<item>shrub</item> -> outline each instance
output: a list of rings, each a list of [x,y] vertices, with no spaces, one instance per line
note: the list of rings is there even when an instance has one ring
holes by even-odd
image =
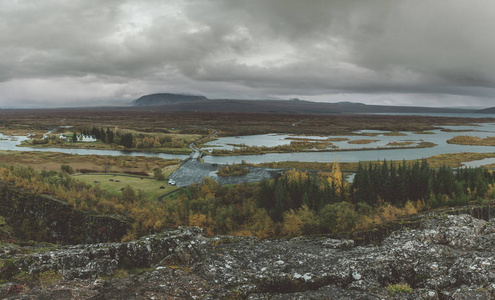
[[[22,293],[26,290],[26,286],[22,284],[14,284],[10,285],[6,285],[6,287],[8,288],[5,292],[4,291],[5,295],[10,295],[14,294],[16,295]]]
[[[131,175],[145,176],[149,176],[150,175],[146,172],[142,171],[126,171],[123,173]]]
[[[68,174],[73,174],[74,171],[73,170],[71,166],[66,164],[62,164],[61,167],[61,171]]]
[[[93,169],[79,169],[78,171],[83,174],[90,173],[97,173],[100,171]]]
[[[38,277],[42,287],[45,288],[50,285],[56,282],[57,281],[62,279],[62,274],[61,274],[54,270],[49,270],[51,271],[46,271],[39,274],[39,277]]]
[[[282,234],[289,236],[300,236],[302,233],[303,222],[301,219],[294,210],[293,211],[292,209],[287,212],[285,212],[283,218],[284,218],[282,230]]]
[[[164,176],[163,172],[161,168],[157,168],[153,169],[154,176],[157,180],[162,181],[165,179],[165,174]]]
[[[18,271],[16,265],[15,267],[14,259],[0,259],[0,281],[4,282],[11,279],[16,273]]]
[[[329,204],[325,205],[320,211],[319,215],[321,220],[322,225],[330,232],[335,232],[348,231],[353,229],[358,221],[359,217],[353,205],[347,202],[339,202],[341,203]]]
[[[396,284],[389,284],[386,288],[388,291],[392,296],[396,294],[403,293],[410,293],[414,290],[410,287],[410,285],[406,283],[400,283]]]

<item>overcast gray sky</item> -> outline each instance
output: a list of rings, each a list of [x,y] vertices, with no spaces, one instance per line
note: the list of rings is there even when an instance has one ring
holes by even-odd
[[[367,0],[359,1],[341,0],[192,0],[188,1],[56,0],[0,0],[0,107],[17,106],[71,106],[99,105],[116,101],[130,101],[144,94],[163,92],[198,94],[213,98],[241,98],[245,99],[292,98],[331,102],[351,101],[374,104],[449,106],[467,105],[495,106],[495,0],[448,0],[442,1],[420,0]]]

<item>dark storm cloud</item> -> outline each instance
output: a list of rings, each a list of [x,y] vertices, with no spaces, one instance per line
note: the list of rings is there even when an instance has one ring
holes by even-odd
[[[380,98],[365,95],[392,95],[409,94],[408,99],[418,98],[418,103],[434,105],[449,102],[447,95],[459,96],[472,104],[473,98],[480,104],[492,98],[495,86],[495,42],[491,32],[495,24],[495,2],[490,0],[478,1],[373,0],[362,1],[226,0],[166,1],[74,0],[68,1],[54,0],[28,1],[0,0],[0,103],[22,100],[68,104],[97,99],[132,99],[142,94],[162,91],[204,94],[212,98],[261,98],[294,96],[333,100],[333,95],[350,94],[354,100],[380,103]],[[415,100],[401,101],[399,96],[395,104],[409,104]],[[428,101],[416,95],[428,94]]]

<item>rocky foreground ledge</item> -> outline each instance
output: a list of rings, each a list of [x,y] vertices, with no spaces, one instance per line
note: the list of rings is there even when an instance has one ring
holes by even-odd
[[[214,299],[222,298],[231,299],[495,299],[495,218],[487,221],[464,215],[431,214],[422,219],[418,228],[393,232],[378,246],[355,246],[353,240],[340,240],[318,237],[307,237],[259,241],[248,237],[205,237],[199,228],[186,228],[146,237],[134,242],[66,246],[52,251],[24,254],[18,249],[4,247],[2,257],[12,258],[14,267],[28,274],[41,274],[50,270],[56,272],[62,279],[50,285],[36,284],[19,289],[19,284],[15,282],[5,284],[0,292],[2,297],[16,299]],[[399,283],[408,284],[411,289],[398,289],[391,291],[390,286]],[[143,267],[138,274],[129,275],[121,270],[129,270]]]

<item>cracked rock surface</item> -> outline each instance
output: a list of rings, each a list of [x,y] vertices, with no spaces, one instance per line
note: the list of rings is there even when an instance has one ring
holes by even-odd
[[[355,246],[353,241],[332,239],[324,237],[302,237],[290,239],[276,239],[260,241],[250,237],[205,237],[199,228],[186,228],[143,238],[134,242],[69,246],[50,252],[21,255],[16,257],[16,267],[34,273],[46,270],[55,270],[63,275],[63,279],[47,287],[33,286],[22,293],[13,295],[8,290],[14,283],[5,285],[0,293],[6,298],[25,299],[201,299],[231,298],[235,299],[495,299],[495,219],[481,220],[466,214],[462,215],[429,214],[416,229],[403,230],[394,232],[379,245]],[[107,278],[117,270],[136,267],[147,269],[137,274],[116,278]],[[386,287],[400,283],[408,284],[413,291],[399,291],[393,294]]]

